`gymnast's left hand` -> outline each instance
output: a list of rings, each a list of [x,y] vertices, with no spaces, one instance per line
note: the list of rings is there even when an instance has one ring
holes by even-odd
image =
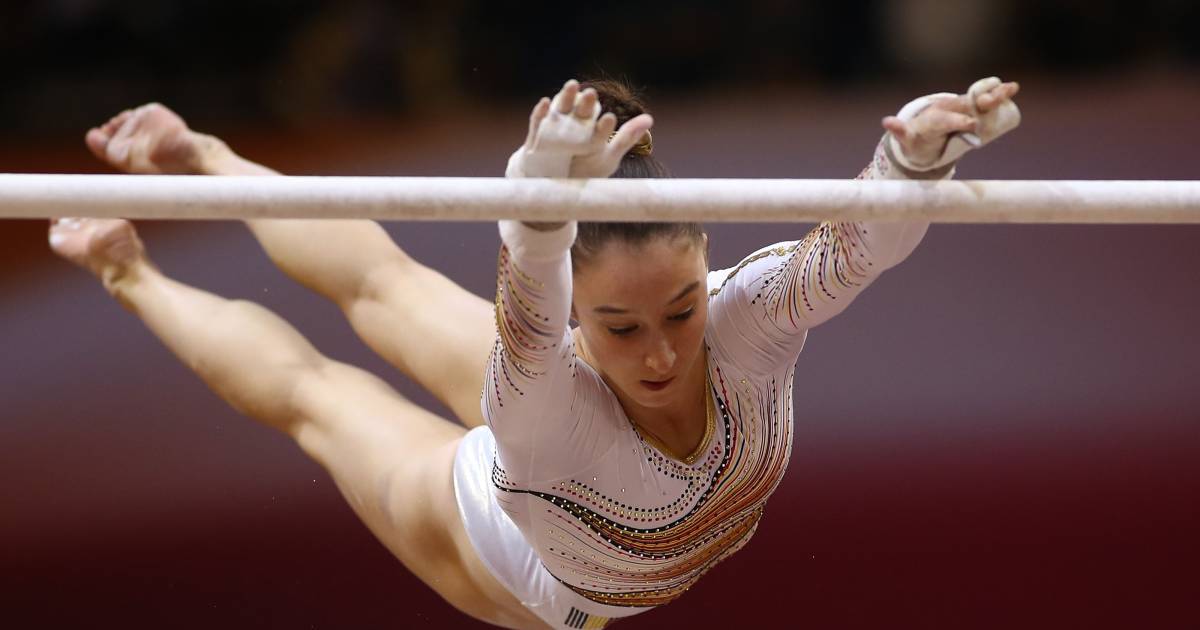
[[[578,82],[572,79],[566,82],[553,99],[542,97],[531,113],[527,138],[510,160],[507,174],[511,177],[550,177],[601,178],[610,176],[615,172],[623,156],[640,140],[653,124],[653,120],[647,113],[634,117],[616,130],[617,119],[612,112],[601,115],[597,92],[590,88],[581,90]]]
[[[1019,112],[1011,100],[1020,90],[1017,82],[1002,82],[998,79],[990,78],[977,81],[966,94],[930,96],[930,104],[909,120],[904,120],[902,116],[888,116],[883,119],[882,125],[895,139],[905,159],[916,168],[936,167],[958,158],[968,148],[977,148],[1014,128],[1019,121]],[[951,139],[956,137],[963,139],[964,145],[957,153],[947,150]]]

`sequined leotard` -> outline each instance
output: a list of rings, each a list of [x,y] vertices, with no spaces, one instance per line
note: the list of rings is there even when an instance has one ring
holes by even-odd
[[[716,564],[741,548],[753,535],[766,501],[781,481],[788,463],[792,436],[792,389],[794,366],[810,328],[840,312],[883,271],[903,260],[924,236],[928,223],[825,222],[799,240],[771,245],[748,256],[734,268],[708,273],[709,300],[705,339],[714,431],[692,465],[671,459],[639,434],[604,381],[576,355],[568,321],[573,286],[569,249],[576,233],[573,222],[554,232],[538,232],[515,222],[500,222],[502,238],[496,304],[499,334],[487,371],[482,407],[496,447],[490,479],[496,500],[555,580],[581,597],[570,611],[594,618],[624,616],[674,600]],[[881,148],[859,178],[901,178]]]

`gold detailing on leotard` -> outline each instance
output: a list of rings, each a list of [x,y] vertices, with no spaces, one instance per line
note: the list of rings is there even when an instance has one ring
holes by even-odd
[[[747,375],[739,374],[731,379],[706,347],[711,401],[718,424],[707,450],[694,466],[687,466],[656,450],[649,442],[642,442],[634,452],[648,463],[643,472],[644,483],[679,482],[670,504],[638,505],[613,484],[609,494],[585,481],[570,479],[539,488],[519,487],[507,478],[499,460],[493,466],[492,481],[498,492],[532,496],[545,502],[535,511],[544,515],[539,524],[547,528],[539,554],[547,569],[566,586],[591,601],[625,607],[659,606],[668,603],[690,588],[705,572],[743,547],[754,533],[765,500],[777,486],[786,468],[791,445],[791,370],[777,380],[772,378],[758,386],[741,382]]]
[[[718,295],[725,285],[730,281],[745,267],[759,260],[768,256],[783,256],[794,251],[800,246],[801,242],[797,242],[789,246],[779,246],[769,249],[761,251],[744,259],[737,267],[732,270],[717,288],[710,290],[709,295],[714,296]]]
[[[698,555],[689,563],[695,572],[687,579],[662,588],[617,592],[588,589],[560,580],[567,587],[578,594],[594,602],[612,606],[631,607],[654,607],[668,604],[688,590],[711,568],[742,548],[753,533],[762,515],[762,506],[755,508],[732,523],[728,528],[715,534],[709,548],[712,553]]]

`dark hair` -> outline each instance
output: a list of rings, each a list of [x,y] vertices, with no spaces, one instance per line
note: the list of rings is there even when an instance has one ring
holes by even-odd
[[[579,264],[590,259],[608,242],[617,241],[634,245],[641,245],[654,239],[687,237],[699,243],[705,233],[700,223],[661,222],[579,222],[578,235],[571,251],[574,268],[578,269]],[[646,111],[645,106],[633,89],[624,83],[609,78],[583,81],[580,88],[594,88],[597,92],[602,112],[612,112],[617,118],[617,128]],[[669,178],[670,174],[666,167],[651,154],[632,150],[623,157],[613,177],[620,178]]]

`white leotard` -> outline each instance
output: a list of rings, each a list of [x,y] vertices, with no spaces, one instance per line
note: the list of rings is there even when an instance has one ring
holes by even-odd
[[[825,222],[799,240],[772,245],[750,255],[734,268],[708,273],[707,364],[716,428],[693,465],[674,460],[644,439],[625,415],[612,391],[590,366],[577,358],[568,322],[572,291],[570,249],[575,235],[574,222],[552,232],[534,231],[515,221],[503,221],[496,306],[499,334],[487,372],[482,409],[497,446],[491,478],[496,500],[535,551],[545,569],[570,590],[607,610],[650,607],[667,603],[688,589],[704,572],[742,547],[753,535],[765,503],[784,475],[791,447],[793,370],[809,329],[839,313],[882,272],[903,260],[923,237],[928,223]],[[881,145],[862,178],[904,177],[892,167]]]

